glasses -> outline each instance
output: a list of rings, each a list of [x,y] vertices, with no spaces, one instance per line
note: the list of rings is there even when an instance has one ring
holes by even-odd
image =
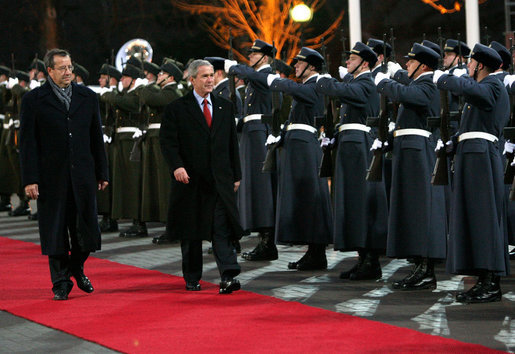
[[[71,72],[73,72],[74,66],[70,65],[71,66],[64,66],[53,69],[61,72],[66,72],[64,71],[69,70]]]

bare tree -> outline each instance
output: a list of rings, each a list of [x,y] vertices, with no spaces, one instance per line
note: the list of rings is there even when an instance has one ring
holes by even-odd
[[[424,3],[429,5],[437,10],[443,14],[448,14],[460,11],[463,5],[458,1],[454,1],[453,6],[449,8],[441,4],[437,4],[441,1],[439,0],[420,0]],[[487,1],[488,0],[479,0],[479,4],[481,4]]]

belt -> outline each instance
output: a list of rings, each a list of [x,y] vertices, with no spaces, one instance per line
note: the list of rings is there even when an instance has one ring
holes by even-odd
[[[161,123],[153,123],[149,125],[147,129],[160,129],[161,125]]]
[[[121,127],[116,129],[116,133],[134,133],[138,131],[139,129],[135,127]]]
[[[459,135],[458,139],[458,143],[464,140],[473,139],[483,139],[487,140],[491,142],[495,142],[499,139],[494,135],[484,132],[467,132]]]
[[[366,132],[370,132],[371,128],[365,125],[356,123],[351,123],[347,124],[343,124],[338,128],[338,132],[341,132],[345,130],[358,130]]]
[[[246,123],[250,121],[257,120],[261,120],[261,118],[262,114],[252,114],[243,118],[243,123]]]
[[[304,124],[292,123],[294,124],[289,124],[286,129],[287,131],[292,130],[302,130],[310,132],[314,134],[318,133],[317,132],[317,129],[309,125],[305,124]]]
[[[415,135],[422,136],[428,138],[432,133],[428,131],[421,129],[415,129],[410,128],[406,129],[402,129],[396,130],[394,132],[394,137],[397,137],[405,135]]]

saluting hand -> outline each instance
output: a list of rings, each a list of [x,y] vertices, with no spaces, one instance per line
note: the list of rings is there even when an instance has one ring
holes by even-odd
[[[182,166],[181,168],[177,168],[174,172],[174,176],[177,181],[186,184],[188,184],[190,178],[186,171]]]
[[[110,184],[106,181],[99,181],[98,184],[98,190],[100,190],[104,191],[107,187]]]
[[[26,194],[30,199],[37,200],[39,195],[38,184],[31,184],[25,186],[25,192]]]

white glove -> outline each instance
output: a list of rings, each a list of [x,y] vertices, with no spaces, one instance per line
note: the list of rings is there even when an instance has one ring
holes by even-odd
[[[321,141],[320,146],[322,148],[331,144],[334,144],[335,140],[334,138],[330,139],[327,137],[323,137]]]
[[[339,66],[339,75],[342,80],[347,74],[348,72],[348,69],[345,67],[341,66]]]
[[[326,73],[327,74],[319,74],[317,78],[317,82],[322,78],[330,78],[328,79],[332,78],[330,74]]]
[[[112,141],[112,138],[108,136],[105,134],[103,134],[103,139],[104,143],[108,143],[109,145]]]
[[[271,86],[273,81],[276,79],[280,78],[280,75],[278,74],[269,74],[267,77],[267,83],[269,87]]]
[[[281,135],[278,135],[276,138],[274,135],[270,134],[267,139],[265,143],[265,147],[266,146],[277,143],[278,142],[281,140]]]
[[[514,159],[511,163],[510,165],[513,166],[515,166],[515,156]]]
[[[389,61],[387,64],[387,71],[390,77],[393,77],[396,73],[399,70],[403,68],[397,63]]]
[[[460,77],[467,74],[468,72],[468,70],[466,69],[458,69],[460,68],[453,70],[453,75],[456,76]]]
[[[19,82],[18,78],[14,78],[10,77],[8,81],[7,86],[8,89],[12,89],[15,85],[19,83]]]
[[[374,82],[375,82],[376,86],[383,80],[388,79],[389,79],[389,75],[385,73],[379,72],[376,75]]]
[[[237,65],[237,61],[233,60],[225,60],[224,63],[224,69],[226,73],[229,73],[230,68],[235,65]]]
[[[20,127],[20,121],[21,120],[17,119],[13,121],[14,127],[17,129],[21,128]]]
[[[123,85],[121,81],[118,83],[118,91],[121,92],[123,91]]]
[[[395,122],[390,122],[388,126],[388,132],[390,133],[394,131],[396,126]]]
[[[504,79],[504,84],[506,87],[510,87],[513,83],[515,80],[515,75],[506,75]]]
[[[36,80],[31,80],[29,86],[29,87],[31,90],[35,88],[40,87],[40,82]]]
[[[370,151],[374,151],[378,149],[382,148],[383,144],[378,138],[376,138],[373,143],[370,149]],[[385,146],[389,145],[387,144],[389,143],[385,142]]]
[[[437,152],[445,146],[442,140],[440,139],[438,139],[437,144],[434,151]]]
[[[439,70],[435,70],[433,74],[433,81],[436,85],[439,79],[444,73],[443,71]]]
[[[146,78],[142,79],[143,78],[138,78],[135,80],[134,87],[132,88],[136,88],[143,85],[147,85],[148,84],[148,80]]]
[[[508,153],[513,154],[515,150],[515,143],[512,143],[508,140],[506,140],[504,145],[504,149],[503,154],[504,155]]]
[[[143,136],[144,133],[146,133],[146,131],[142,131],[139,129],[137,129],[133,135],[132,138],[135,139],[139,138],[139,137]]]

